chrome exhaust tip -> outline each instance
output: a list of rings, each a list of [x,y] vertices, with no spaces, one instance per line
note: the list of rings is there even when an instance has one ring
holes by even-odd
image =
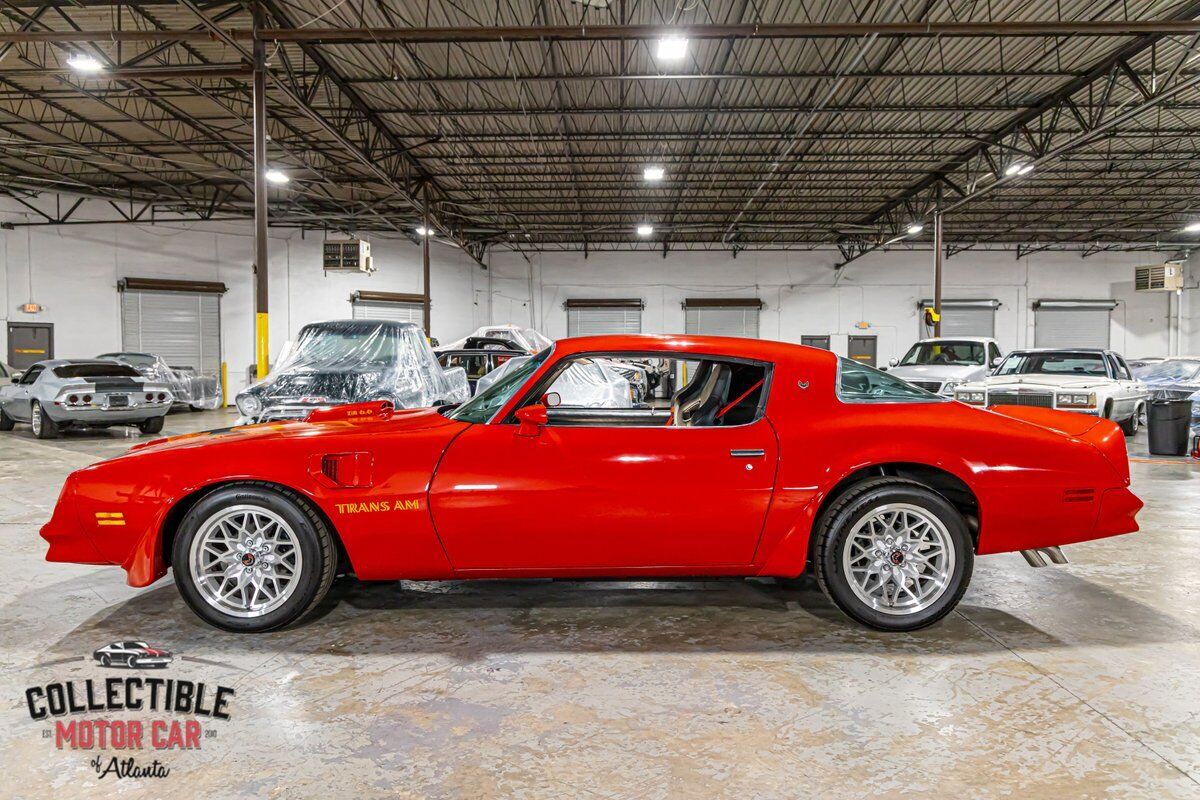
[[[1064,565],[1069,562],[1058,546],[1029,549],[1020,551],[1022,555],[1030,566],[1035,568],[1039,568],[1047,566],[1052,563],[1056,565]]]

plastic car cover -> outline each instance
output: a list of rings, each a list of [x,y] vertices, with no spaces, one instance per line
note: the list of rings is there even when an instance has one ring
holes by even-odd
[[[448,350],[463,349],[468,339],[478,337],[504,339],[512,342],[532,353],[536,353],[552,345],[553,341],[539,332],[531,328],[525,328],[511,324],[499,324],[480,327],[470,334],[454,342],[438,347],[439,351]]]
[[[1161,361],[1134,368],[1134,375],[1148,388],[1150,400],[1162,400],[1187,399],[1200,388],[1200,361],[1189,359],[1166,359]]]
[[[632,400],[629,382],[601,361],[592,359],[582,359],[574,362],[557,377],[547,392],[557,392],[561,398],[561,405],[567,407],[606,408],[632,408]],[[476,394],[480,393],[513,370],[529,360],[529,356],[519,356],[509,360],[477,381]]]
[[[171,390],[176,402],[189,405],[194,408],[211,410],[219,407],[221,403],[221,389],[219,375],[212,373],[206,373],[189,366],[169,366],[161,356],[143,353],[120,352],[103,354],[99,358],[113,359],[127,364],[137,370],[141,375],[149,380],[167,384]]]
[[[468,399],[470,392],[465,373],[461,368],[445,370],[438,364],[422,329],[416,324],[374,320],[337,320],[306,325],[295,342],[286,345],[276,366],[267,377],[244,390],[238,395],[254,394],[264,410],[280,404],[335,405],[382,399],[390,400],[399,408],[427,407],[440,402],[456,403]]]

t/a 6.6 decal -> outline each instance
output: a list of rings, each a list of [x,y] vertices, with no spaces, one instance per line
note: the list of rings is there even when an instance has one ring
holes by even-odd
[[[41,666],[68,667],[74,675],[36,682],[24,691],[24,705],[31,721],[44,724],[41,738],[50,740],[58,751],[82,753],[99,779],[145,779],[169,777],[181,754],[204,749],[204,741],[218,736],[219,724],[230,719],[235,688],[185,675],[163,675],[165,668],[189,666],[186,662],[221,667],[228,665],[176,655],[166,648],[138,640],[122,640],[101,645],[88,657],[61,659]]]

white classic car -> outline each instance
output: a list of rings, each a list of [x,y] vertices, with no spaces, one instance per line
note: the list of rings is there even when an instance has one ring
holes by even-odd
[[[990,376],[979,382],[960,385],[954,392],[955,399],[966,404],[979,406],[1016,405],[1041,407],[1101,416],[1119,423],[1126,435],[1136,434],[1146,405],[1148,394],[1146,387],[1134,377],[1122,356],[1110,350],[1090,349],[1032,349],[1012,351]]]
[[[961,384],[985,378],[992,369],[1001,363],[1002,355],[996,340],[984,337],[943,337],[920,340],[912,346],[902,359],[892,359],[887,370],[890,374],[928,391],[952,397],[955,388]]]

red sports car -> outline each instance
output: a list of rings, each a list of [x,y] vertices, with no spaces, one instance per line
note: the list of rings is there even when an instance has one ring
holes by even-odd
[[[183,598],[206,621],[232,631],[265,631],[296,621],[320,603],[338,572],[367,580],[556,577],[773,576],[793,579],[810,567],[831,599],[852,618],[879,629],[911,630],[936,622],[956,605],[968,585],[975,555],[1022,550],[1032,565],[1063,561],[1058,546],[1137,530],[1138,498],[1131,493],[1124,437],[1112,421],[1036,408],[977,409],[943,398],[823,350],[769,341],[695,336],[610,336],[560,340],[461,406],[395,411],[385,402],[316,410],[306,422],[258,425],[157,440],[69,475],[52,518],[42,529],[51,561],[122,565],[132,586],[147,586],[172,568]],[[634,407],[564,406],[553,383],[573,361],[601,357],[666,363],[660,395]]]

